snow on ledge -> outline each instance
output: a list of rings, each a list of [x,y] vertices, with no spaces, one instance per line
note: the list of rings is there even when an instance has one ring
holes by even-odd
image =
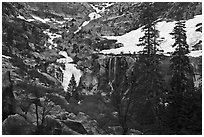
[[[2,58],[11,59],[11,57],[10,56],[2,55]]]
[[[202,50],[197,50],[195,51],[191,51],[189,54],[189,56],[196,57],[202,56]]]

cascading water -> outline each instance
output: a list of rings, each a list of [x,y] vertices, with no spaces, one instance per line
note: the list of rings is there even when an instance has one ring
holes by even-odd
[[[120,87],[121,82],[123,83],[125,79],[126,74],[128,67],[127,58],[122,56],[111,56],[108,61],[108,85],[109,85],[111,89],[111,93],[115,90],[116,90],[119,85]]]
[[[112,76],[111,71],[112,73],[112,62],[113,58],[111,56],[109,59],[109,63],[108,70],[109,68],[108,73],[109,73],[108,76],[108,81],[109,81],[108,85],[110,86],[111,90],[112,93],[114,89],[112,83],[113,83]]]
[[[109,64],[108,69],[109,67],[108,74],[108,78],[109,82],[108,85],[109,85],[111,89],[111,94],[113,92],[115,87],[113,86],[114,82],[116,82],[117,67],[117,58],[119,57],[110,57],[109,62]]]
[[[72,75],[73,74],[75,78],[75,80],[77,84],[77,86],[78,86],[80,79],[82,75],[82,74],[81,70],[80,70],[76,68],[76,64],[69,63],[74,61],[73,60],[73,59],[67,55],[68,54],[64,51],[61,51],[58,53],[66,58],[61,58],[57,60],[57,62],[65,64],[65,69],[62,69],[61,67],[62,74],[63,72],[63,77],[62,86],[64,87],[64,91],[67,91],[68,85],[71,79]]]
[[[109,77],[109,81],[111,81],[111,64],[112,58],[109,58],[109,66],[108,69],[109,67],[108,73],[109,71],[108,79]]]
[[[113,80],[115,83],[116,79],[116,75],[117,69],[116,70],[117,64],[117,57],[114,57],[114,70],[113,74],[114,74]]]

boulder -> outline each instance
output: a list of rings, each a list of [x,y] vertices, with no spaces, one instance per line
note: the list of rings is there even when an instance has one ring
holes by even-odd
[[[108,127],[110,133],[116,135],[122,135],[122,132],[123,130],[121,126],[110,126],[112,127]]]
[[[75,118],[75,120],[80,122],[86,130],[88,133],[89,134],[97,135],[101,134],[105,134],[103,130],[98,127],[98,125],[97,121],[90,118],[89,116],[82,112],[79,112]]]
[[[140,131],[135,129],[130,129],[129,131],[128,129],[127,135],[141,135],[144,134]]]
[[[43,124],[45,128],[44,127],[43,134],[56,135],[79,135],[79,133],[78,132],[73,130],[65,124],[61,120],[57,119],[55,119],[51,116],[46,116],[45,121],[44,119],[44,124]]]
[[[13,115],[8,116],[8,118],[3,121],[2,126],[2,134],[5,135],[30,135],[34,134],[34,133],[36,130],[36,126],[35,126],[27,121],[26,119],[18,114]]]
[[[62,120],[61,122],[63,123],[68,127],[77,132],[81,134],[88,134],[84,127],[81,123],[74,120],[68,119],[66,120]]]

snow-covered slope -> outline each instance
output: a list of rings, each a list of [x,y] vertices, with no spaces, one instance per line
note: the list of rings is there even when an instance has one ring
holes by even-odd
[[[105,38],[109,39],[113,39],[117,40],[117,43],[121,43],[125,46],[115,49],[103,50],[102,53],[107,54],[111,53],[116,54],[120,54],[121,52],[126,53],[131,53],[136,52],[143,50],[143,47],[140,47],[136,46],[139,42],[139,38],[143,36],[144,35],[144,31],[143,33],[140,27],[139,29],[135,30],[132,31],[121,36],[102,36]],[[173,22],[172,22],[160,21],[162,22],[158,22],[156,26],[157,28],[160,32],[160,39],[162,39],[162,41],[160,44],[160,49],[163,50],[165,55],[168,55],[169,52],[173,52],[174,50],[171,45],[175,42],[173,41],[175,41],[169,33],[171,33],[175,25],[175,21]],[[202,33],[197,31],[194,31],[198,28],[195,26],[199,23],[202,23],[202,15],[198,15],[191,19],[186,21],[186,26],[187,42],[189,45],[191,51],[193,45],[194,45],[201,40],[202,40]],[[190,55],[195,56],[201,55],[202,51],[191,54],[190,52]]]
[[[104,3],[104,4],[100,9],[98,6],[91,4],[89,5],[93,8],[94,12],[89,13],[89,15],[88,15],[90,19],[89,21],[84,21],[80,27],[74,32],[75,34],[79,32],[82,28],[83,27],[89,24],[91,21],[102,17],[101,14],[106,11],[107,8],[114,4],[115,3]]]
[[[82,28],[83,27],[90,23],[91,21],[101,17],[101,15],[95,12],[92,12],[88,15],[90,19],[91,20],[83,22],[82,25],[73,33],[75,34],[81,30]]]

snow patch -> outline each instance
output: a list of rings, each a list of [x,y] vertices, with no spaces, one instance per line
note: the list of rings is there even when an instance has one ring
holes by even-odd
[[[97,12],[95,13],[101,13],[105,12],[106,8],[107,8],[113,5],[115,3],[103,3],[106,5],[103,5],[101,9],[99,8],[97,7],[99,6],[95,6],[92,4],[90,4],[92,8]]]
[[[101,51],[101,53],[107,54],[111,53],[116,54],[122,53],[120,52],[127,53],[136,53],[139,51],[143,50],[143,47],[138,47],[137,44],[139,44],[139,38],[143,36],[144,35],[144,31],[143,33],[140,27],[139,29],[135,30],[132,31],[121,36],[103,36],[104,38],[117,40],[117,43],[121,43],[125,46],[116,49],[112,49],[106,50]],[[176,22],[171,22],[161,21],[156,24],[156,28],[158,29],[160,34],[160,38],[158,39],[162,39],[161,43],[160,44],[160,50],[164,50],[164,53],[168,55],[168,53],[172,52],[176,49],[172,48],[172,45],[175,41],[169,33],[171,33],[172,32]],[[202,15],[198,15],[191,19],[186,21],[186,27],[187,43],[188,43],[190,48],[189,49],[191,50],[193,45],[197,43],[198,41],[202,40],[202,33],[200,32],[194,31],[197,29],[195,25],[202,22]],[[194,54],[188,54],[191,55],[196,55]]]
[[[75,34],[81,30],[82,28],[83,27],[87,25],[90,21],[87,21],[83,22],[83,24],[73,33]]]
[[[57,20],[55,21],[59,24],[62,24],[66,22],[64,21],[57,21]]]
[[[189,56],[196,57],[202,56],[202,50],[198,50],[196,51],[191,51],[189,54]]]
[[[101,9],[100,9],[97,7],[91,4],[90,4],[92,8],[97,12],[95,13],[101,13],[105,11],[105,7],[104,7]]]
[[[23,16],[19,15],[16,17],[23,20],[26,20]]]
[[[60,60],[59,58],[60,63],[64,63],[69,62],[67,63],[73,62],[73,59],[72,58],[68,56],[66,51],[60,51],[59,54],[60,55],[64,56],[66,58],[61,58],[61,62]]]
[[[28,22],[35,21],[34,19],[24,19],[26,18],[20,15],[18,15],[17,18],[24,20]]]
[[[61,25],[67,21],[59,21],[54,18],[51,18],[52,21],[56,23],[61,24]]]
[[[106,6],[105,7],[107,8],[115,4],[116,3],[106,3]]]
[[[27,19],[26,21],[30,22],[35,21],[34,19]]]
[[[93,20],[101,17],[101,15],[94,12],[93,12],[88,15],[90,18],[90,20],[88,21],[83,22],[81,26],[74,32],[74,34],[78,33],[82,28],[83,27],[90,23],[90,21],[92,21]]]
[[[52,21],[48,18],[45,18],[44,21],[46,22],[50,22]]]
[[[101,15],[96,13],[97,12],[93,12],[88,15],[90,18],[90,20],[92,20],[102,17]]]
[[[74,18],[67,18],[69,17],[63,19],[66,20],[70,21]]]
[[[91,4],[92,8],[96,11],[94,12],[92,12],[88,15],[90,19],[89,21],[82,22],[84,23],[73,33],[75,34],[81,30],[83,26],[84,27],[85,26],[91,21],[99,18],[102,17],[99,13],[101,13],[105,11],[105,7],[102,8],[102,10],[98,10],[100,9],[96,7]]]
[[[57,44],[55,43],[53,43],[53,41],[55,38],[59,38],[63,36],[60,35],[55,33],[51,33],[50,30],[51,29],[45,29],[47,30],[43,31],[43,33],[48,35],[49,37],[47,42],[50,43],[50,44],[55,46],[56,48],[57,46]]]
[[[44,23],[46,23],[46,20],[43,19],[37,16],[32,15],[33,18],[40,21]]]
[[[2,55],[2,57],[7,59],[11,59],[11,57],[10,56]]]

